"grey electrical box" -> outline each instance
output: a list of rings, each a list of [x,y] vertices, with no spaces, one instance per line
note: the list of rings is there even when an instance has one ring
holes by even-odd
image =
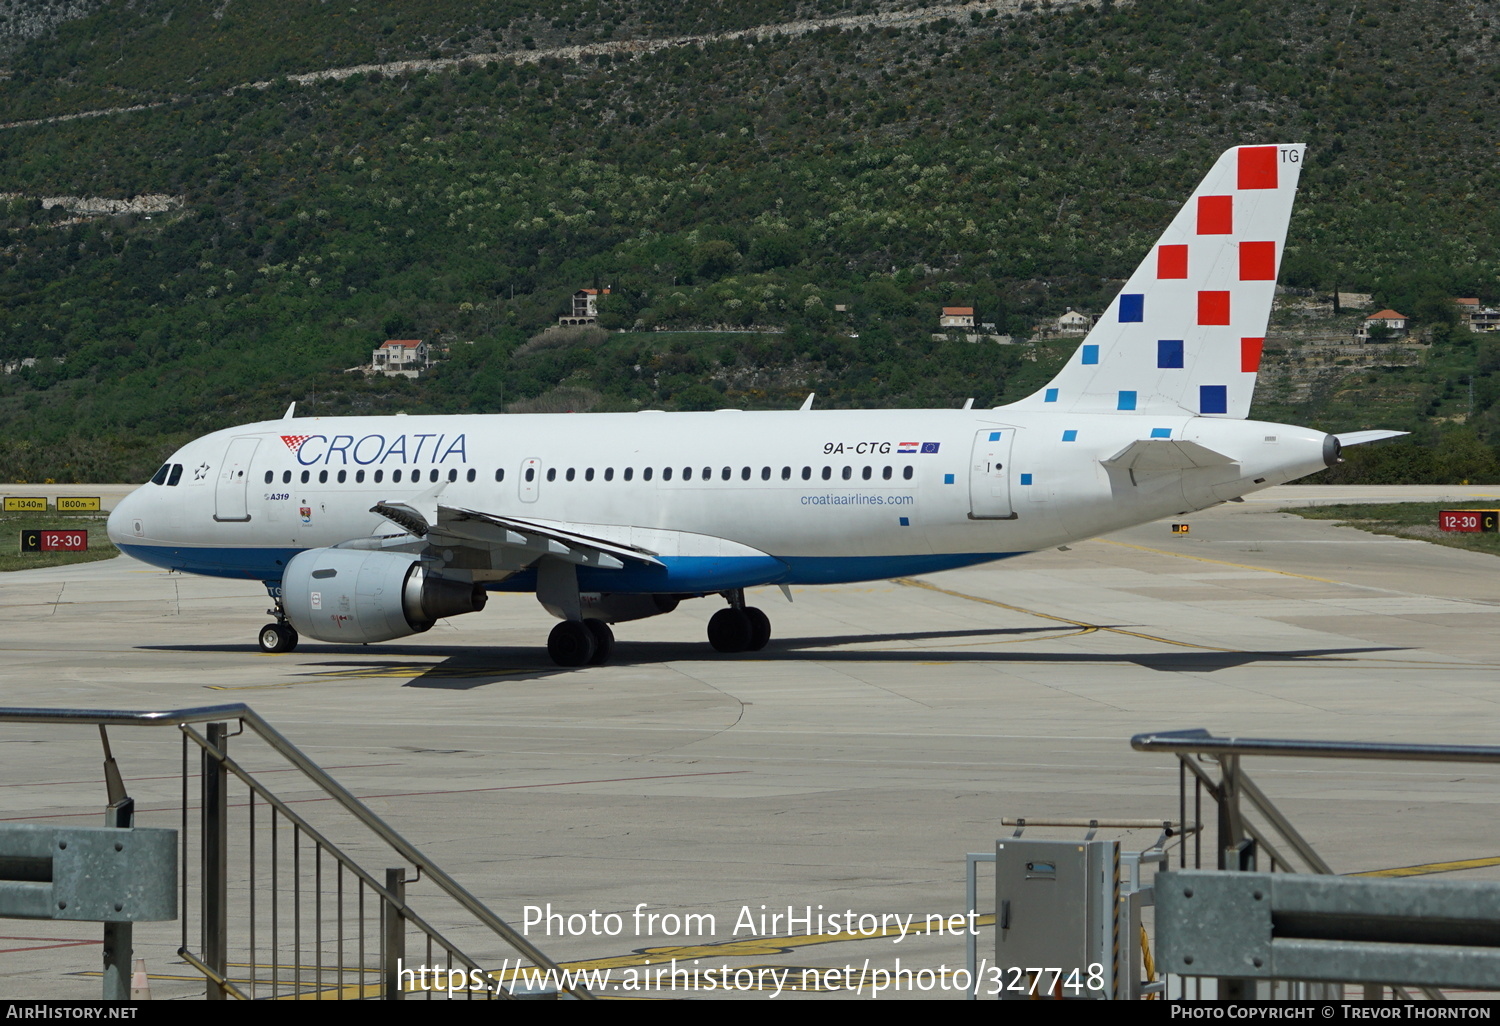
[[[1003,975],[1001,999],[1029,999],[1037,997],[1096,999],[1117,997],[1120,876],[1119,844],[1113,840],[1063,841],[1012,838],[996,842],[996,966]]]
[[[165,921],[177,918],[177,830],[154,828],[75,827],[59,828],[30,824],[0,826],[0,917],[105,922]]]

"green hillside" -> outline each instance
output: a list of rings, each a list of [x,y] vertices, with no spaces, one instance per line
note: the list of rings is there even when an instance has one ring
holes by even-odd
[[[1500,350],[1453,328],[1447,296],[1500,300],[1496,153],[1486,127],[1500,122],[1497,5],[1387,2],[1335,9],[1310,0],[983,7],[912,25],[873,24],[890,3],[530,4],[282,5],[112,2],[27,41],[13,36],[0,93],[8,121],[154,103],[149,109],[0,129],[0,363],[36,362],[0,378],[0,479],[141,477],[173,443],[215,427],[276,415],[294,398],[303,412],[783,407],[814,390],[828,407],[993,404],[1034,389],[1068,349],[932,340],[941,305],[974,305],[980,318],[1021,336],[1067,307],[1101,309],[1220,150],[1243,142],[1306,141],[1311,149],[1282,274],[1292,287],[1365,291],[1414,315],[1435,340],[1422,366],[1362,372],[1302,403],[1264,403],[1255,413],[1338,430],[1382,426],[1419,430],[1424,452],[1402,473],[1443,473],[1429,457],[1457,446],[1494,471]],[[445,342],[452,357],[419,382],[345,374],[389,336]],[[601,323],[625,334],[528,344],[563,312],[574,289],[608,285]],[[628,43],[839,14],[854,26],[631,52]],[[362,74],[304,84],[279,77],[363,62],[473,55],[436,71]],[[42,197],[168,197],[149,213],[91,213],[75,201],[43,210]],[[513,60],[584,41],[609,52]]]

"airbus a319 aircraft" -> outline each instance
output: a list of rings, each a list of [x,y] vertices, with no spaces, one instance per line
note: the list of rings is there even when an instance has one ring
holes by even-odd
[[[145,562],[185,572],[263,581],[276,605],[258,640],[266,652],[290,652],[302,634],[326,642],[375,643],[427,631],[438,620],[483,609],[488,590],[530,591],[559,622],[548,637],[548,653],[562,667],[606,663],[614,645],[611,624],[669,613],[684,599],[718,595],[728,602],[709,619],[708,640],[720,653],[759,650],[772,634],[767,614],[744,602],[750,587],[872,581],[986,563],[1211,506],[1309,474],[1338,462],[1341,446],[1394,436],[1393,430],[1334,436],[1306,428],[1246,421],[1305,147],[1293,144],[1238,147],[1221,157],[1057,376],[1039,392],[1000,408],[905,411],[812,411],[754,412],[424,416],[285,418],[216,432],[187,444],[112,512],[108,534],[121,550]]]

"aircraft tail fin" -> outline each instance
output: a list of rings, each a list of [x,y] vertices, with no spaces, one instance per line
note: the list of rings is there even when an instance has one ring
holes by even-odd
[[[1045,388],[1017,404],[1073,412],[1124,412],[1189,414],[1244,419],[1248,414],[1305,147],[1303,143],[1235,147],[1222,155],[1063,368]]]

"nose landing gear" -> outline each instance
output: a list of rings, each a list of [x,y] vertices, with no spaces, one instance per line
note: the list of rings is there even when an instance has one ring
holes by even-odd
[[[299,636],[295,629],[288,623],[280,600],[276,598],[274,608],[267,610],[268,615],[276,617],[276,622],[268,624],[261,628],[258,639],[260,649],[267,654],[278,654],[293,652],[298,645]]]

